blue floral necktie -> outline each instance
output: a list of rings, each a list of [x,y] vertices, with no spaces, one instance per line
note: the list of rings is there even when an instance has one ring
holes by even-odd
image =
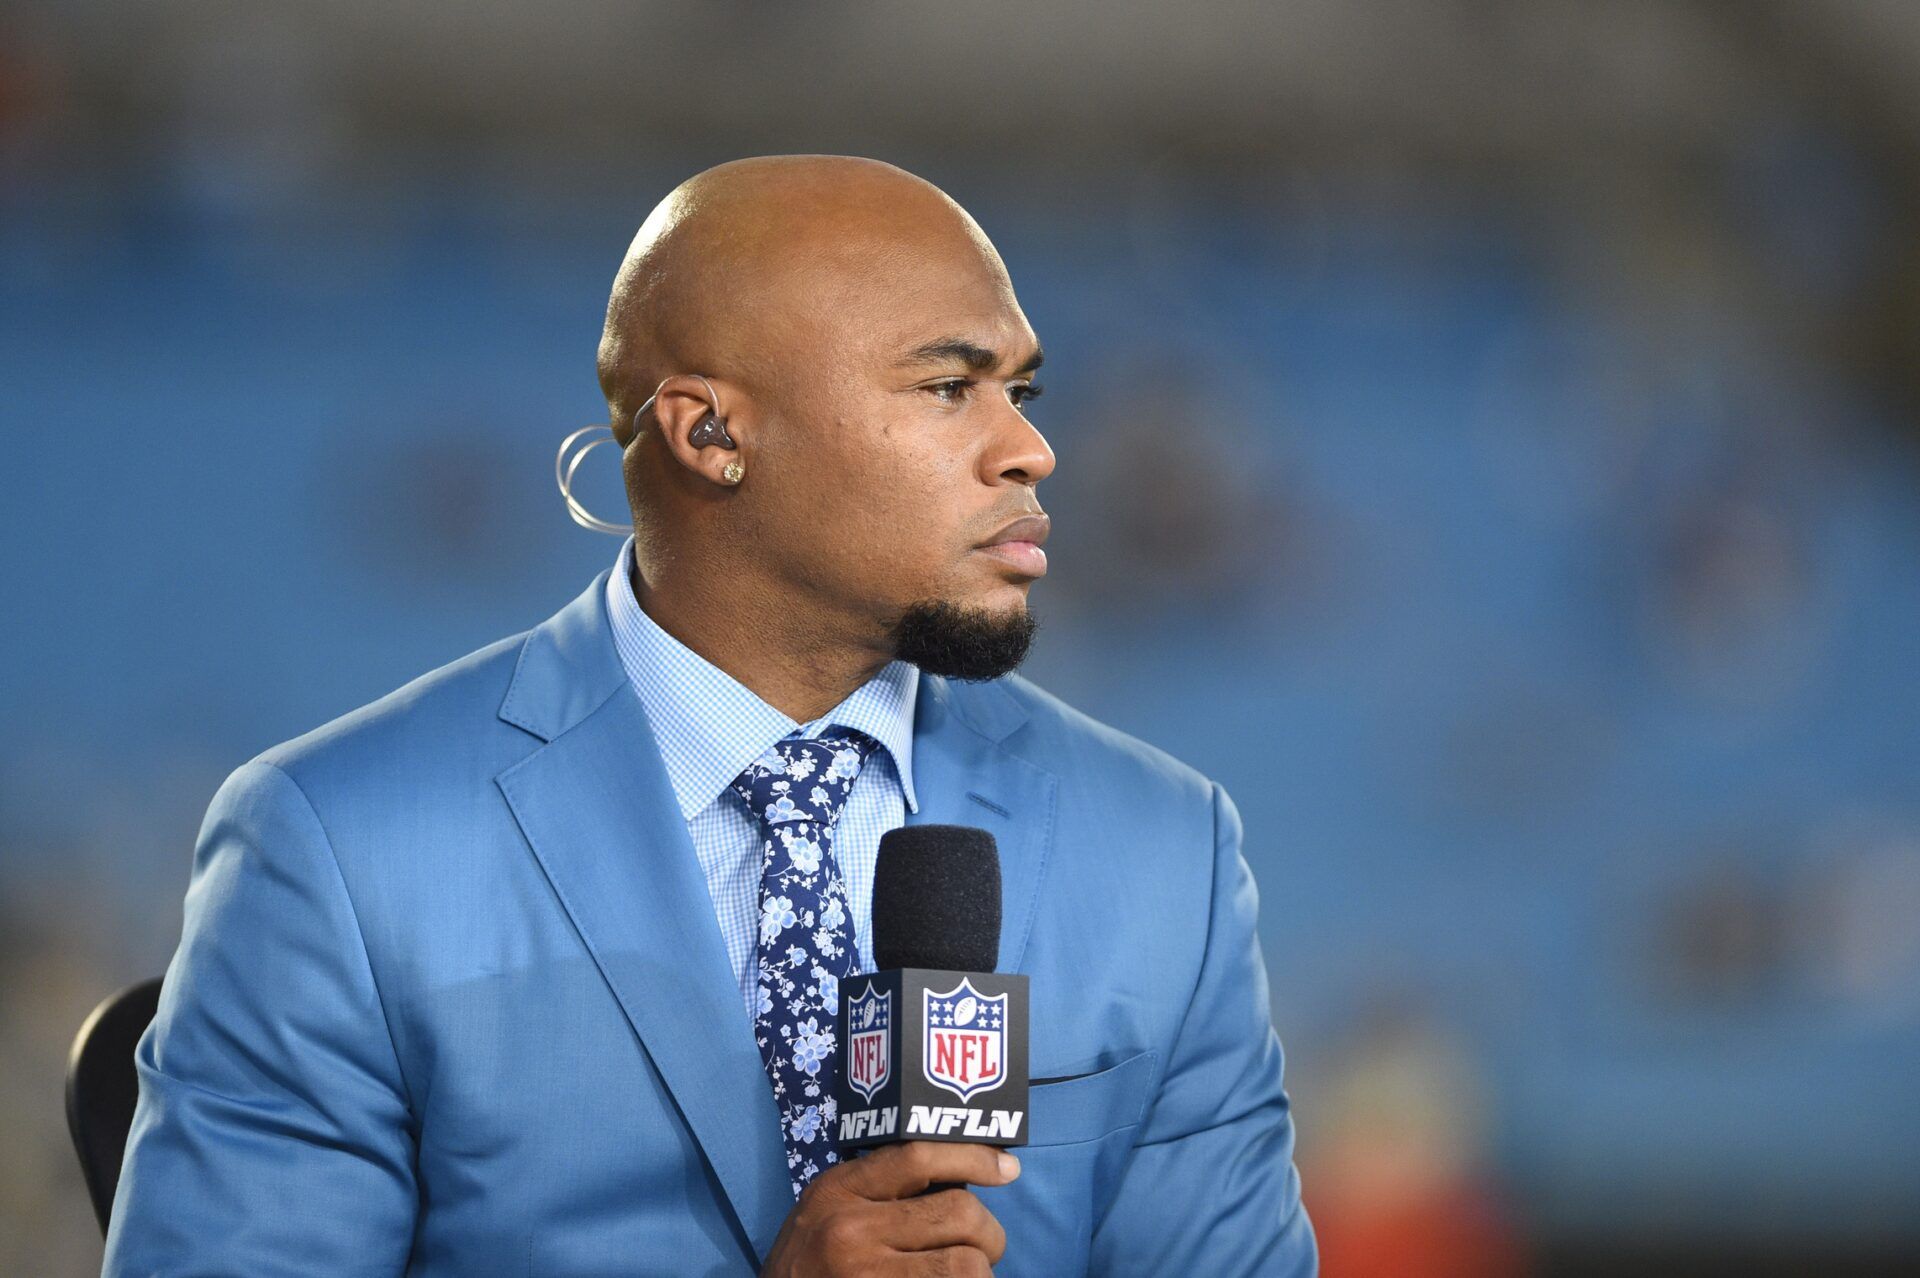
[[[860,770],[878,742],[853,729],[831,728],[819,739],[782,739],[731,783],[760,825],[763,840],[758,945],[758,992],[753,1028],[780,1114],[790,1176],[796,1197],[814,1176],[838,1160],[833,1130],[836,1117],[832,1086],[840,980],[853,973],[858,961],[844,883],[833,853],[833,828]]]

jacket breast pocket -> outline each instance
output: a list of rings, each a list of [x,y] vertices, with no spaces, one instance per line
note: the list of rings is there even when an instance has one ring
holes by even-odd
[[[1028,1142],[1032,1145],[1061,1145],[1096,1140],[1118,1130],[1137,1125],[1144,1111],[1155,1055],[1154,1051],[1138,1051],[1105,1068],[1051,1079],[1036,1079],[1030,1084]]]
[[[1010,1185],[981,1187],[975,1191],[1007,1231],[1007,1251],[995,1271],[999,1278],[1085,1273],[1092,1233],[1113,1198],[1148,1102],[1158,1053],[1148,1050],[1133,1053],[1102,1069],[1030,1084],[1027,1145],[1012,1149],[1023,1165],[1020,1177]]]

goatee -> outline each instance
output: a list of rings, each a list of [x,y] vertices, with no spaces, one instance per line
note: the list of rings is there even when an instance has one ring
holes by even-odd
[[[1026,657],[1038,624],[1030,609],[1023,607],[1012,613],[998,613],[982,608],[966,608],[944,601],[926,600],[908,606],[892,629],[896,657],[932,674],[972,681],[991,680],[1016,669]]]

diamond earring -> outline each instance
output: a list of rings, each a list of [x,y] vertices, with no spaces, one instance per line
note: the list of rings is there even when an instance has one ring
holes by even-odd
[[[737,460],[730,460],[723,469],[722,478],[729,484],[738,484],[744,476],[744,466]]]

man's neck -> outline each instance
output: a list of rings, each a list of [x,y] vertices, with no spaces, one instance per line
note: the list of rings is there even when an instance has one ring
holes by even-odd
[[[776,608],[713,610],[713,592],[676,589],[670,572],[661,572],[659,580],[649,582],[635,565],[629,583],[640,607],[663,631],[798,723],[806,724],[835,708],[888,664],[890,657],[882,652],[824,641],[817,635],[804,638],[742,617],[780,615]],[[695,599],[706,601],[706,607],[693,605]]]

